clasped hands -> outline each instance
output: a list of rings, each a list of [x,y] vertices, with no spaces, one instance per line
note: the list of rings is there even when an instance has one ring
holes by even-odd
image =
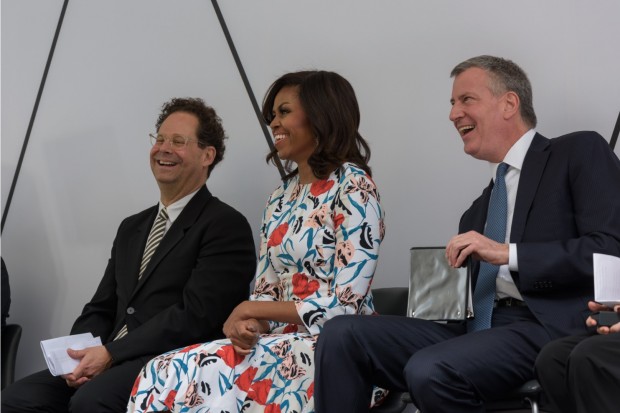
[[[108,369],[112,363],[112,357],[106,348],[102,345],[79,350],[68,349],[67,353],[72,359],[80,360],[78,365],[73,372],[62,376],[69,387],[78,388],[91,379]]]
[[[497,242],[490,239],[475,231],[470,231],[465,233],[459,234],[451,238],[446,247],[446,258],[450,266],[457,268],[463,266],[467,257],[471,255],[473,258],[495,265],[501,265],[508,264],[509,260],[509,245]]]
[[[224,324],[223,331],[224,335],[230,340],[236,353],[244,356],[250,353],[255,344],[257,343],[261,333],[268,331],[268,324],[264,321],[260,321],[249,316],[251,302],[245,301],[237,306],[230,315]]]

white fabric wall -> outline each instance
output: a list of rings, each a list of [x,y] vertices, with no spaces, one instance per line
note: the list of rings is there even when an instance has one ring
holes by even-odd
[[[489,181],[488,166],[463,155],[461,141],[448,119],[452,67],[466,58],[484,53],[510,57],[524,68],[532,81],[540,133],[550,137],[582,129],[596,130],[609,140],[620,106],[620,55],[618,51],[620,3],[615,0],[564,0],[501,2],[490,0],[409,1],[331,0],[292,2],[284,0],[228,0],[219,2],[258,101],[273,80],[287,71],[314,68],[338,71],[353,83],[362,109],[362,133],[373,149],[371,162],[387,216],[387,231],[374,286],[407,286],[409,247],[423,245],[444,245],[456,230],[459,216]],[[173,96],[200,96],[216,108],[230,137],[225,160],[207,181],[212,192],[244,213],[257,233],[264,201],[280,180],[276,169],[264,163],[267,147],[210,1],[120,0],[92,1],[72,0],[69,4],[2,237],[2,254],[10,272],[13,302],[9,321],[24,327],[18,362],[17,378],[44,367],[38,341],[65,334],[101,279],[118,224],[123,218],[158,202],[158,191],[148,165],[148,137],[162,103]],[[2,209],[3,213],[63,0],[2,0],[1,17]]]

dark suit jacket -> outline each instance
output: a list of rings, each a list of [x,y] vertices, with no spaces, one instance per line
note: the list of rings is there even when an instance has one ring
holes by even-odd
[[[245,217],[231,207],[211,195],[204,186],[193,197],[166,233],[138,283],[138,273],[147,238],[158,211],[157,205],[125,219],[119,227],[104,276],[95,294],[73,326],[71,334],[87,332],[100,337],[116,363],[139,357],[158,354],[193,343],[208,341],[222,337],[222,325],[232,310],[239,302],[248,298],[250,283],[254,275],[256,260],[252,233]],[[125,323],[128,327],[128,335],[118,340],[112,340]]]
[[[604,139],[595,132],[577,132],[549,140],[536,133],[524,160],[519,182],[511,231],[510,242],[516,243],[519,272],[512,272],[513,280],[530,309],[553,337],[586,332],[585,321],[588,314],[587,301],[593,299],[593,274],[592,253],[602,253],[620,256],[620,162]],[[483,233],[493,181],[460,219],[459,233],[473,230]],[[475,278],[479,267],[479,262],[473,266]]]

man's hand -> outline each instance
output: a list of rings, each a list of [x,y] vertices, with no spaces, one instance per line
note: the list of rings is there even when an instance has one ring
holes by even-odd
[[[67,354],[72,358],[80,361],[78,365],[71,374],[63,375],[66,381],[68,386],[76,388],[81,386],[92,378],[100,374],[109,368],[112,363],[112,358],[107,349],[103,346],[96,346],[80,350],[67,349]]]
[[[451,239],[446,247],[446,258],[450,266],[457,268],[461,267],[469,255],[479,260],[495,265],[501,265],[508,264],[509,258],[509,244],[499,243],[488,238],[475,231],[470,231],[455,236]]]
[[[610,327],[604,326],[597,327],[597,332],[604,335],[612,333],[620,333],[620,321]],[[611,311],[611,308],[598,303],[591,300],[588,304],[588,308],[593,312],[604,311]],[[597,322],[592,317],[588,317],[586,321],[586,325],[590,327],[597,326]],[[616,305],[613,310],[614,311],[620,313],[620,305]]]

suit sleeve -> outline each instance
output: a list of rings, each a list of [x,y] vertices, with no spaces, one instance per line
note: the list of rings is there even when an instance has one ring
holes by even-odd
[[[597,134],[591,134],[564,142],[563,153],[552,153],[551,157],[565,156],[569,159],[565,165],[566,172],[556,169],[558,176],[556,180],[557,188],[568,187],[562,197],[555,197],[556,193],[563,190],[550,191],[543,202],[541,198],[536,202],[542,202],[546,208],[557,212],[548,218],[557,225],[571,228],[561,237],[552,238],[553,228],[539,229],[538,239],[524,238],[524,242],[517,243],[519,272],[517,277],[519,289],[523,292],[532,292],[546,286],[560,289],[575,288],[592,284],[592,253],[601,253],[620,256],[620,163],[604,139]],[[567,203],[563,206],[554,204]],[[550,162],[556,161],[550,158]]]

